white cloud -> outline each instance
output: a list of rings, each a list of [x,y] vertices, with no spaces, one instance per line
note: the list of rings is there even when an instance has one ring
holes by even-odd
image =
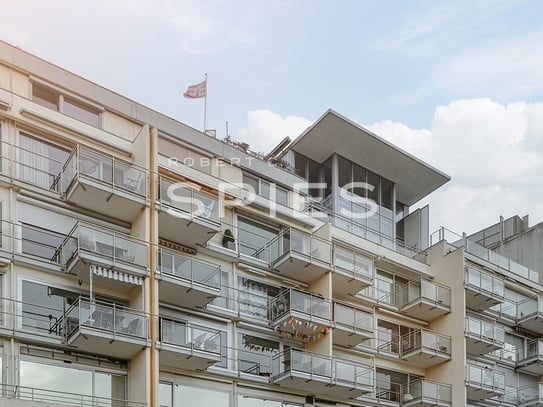
[[[288,116],[283,118],[278,114],[265,109],[248,111],[248,122],[247,127],[239,130],[240,141],[246,142],[250,145],[250,149],[254,151],[267,153],[279,143],[283,139],[288,136],[292,139],[301,134],[312,123],[308,119],[297,116]]]
[[[367,126],[378,134],[447,173],[453,178],[451,182],[430,196],[424,203],[430,203],[432,227],[445,226],[459,232],[471,232],[496,222],[500,215],[506,216],[530,214],[534,221],[543,220],[543,192],[539,189],[543,182],[543,104],[518,102],[505,105],[486,99],[455,100],[446,106],[440,106],[436,109],[431,130],[414,130],[403,124],[386,121]]]

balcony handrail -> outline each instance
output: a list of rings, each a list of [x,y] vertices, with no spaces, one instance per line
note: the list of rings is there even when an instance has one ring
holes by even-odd
[[[179,211],[189,213],[194,218],[198,218],[221,225],[219,204],[220,200],[213,195],[208,193],[204,190],[197,189],[191,186],[188,182],[178,188],[188,192],[191,205],[189,210],[184,209],[181,204],[171,200],[162,195],[167,191],[163,191],[164,184],[170,184],[167,189],[171,186],[181,182],[160,173],[158,179],[159,185],[158,192],[160,205],[166,206]],[[195,208],[193,202],[196,202],[195,196],[197,195],[210,201],[206,204],[199,199],[197,200],[202,204]],[[188,204],[184,200],[182,204]]]
[[[127,262],[140,267],[148,268],[147,259],[149,243],[145,241],[131,236],[125,233],[120,232],[100,226],[81,221],[77,221],[67,236],[59,246],[58,250],[62,257],[62,265],[66,265],[72,259],[74,255],[80,251],[89,251],[93,253],[112,258],[116,262]],[[81,229],[86,229],[103,234],[111,238],[111,242],[101,242],[96,237],[85,240],[81,238]],[[141,246],[144,250],[136,250],[119,246],[119,241],[123,241]],[[95,246],[98,243],[107,245],[108,253],[105,253],[104,250],[100,250],[97,246],[93,248],[93,242]],[[138,259],[138,254],[144,254],[145,260]],[[75,246],[70,248],[70,242],[75,241]],[[91,245],[85,248],[85,244]]]
[[[335,219],[336,218],[346,222],[356,224],[356,226],[367,231],[371,231],[371,233],[376,235],[383,239],[390,241],[394,243],[392,250],[407,257],[413,258],[419,255],[426,255],[427,251],[411,245],[398,238],[395,238],[385,235],[366,226],[358,223],[353,219],[344,216],[327,208],[316,202],[307,199],[304,206],[303,212],[310,214],[314,212],[326,215],[327,218]],[[322,215],[316,218],[318,219],[322,219]],[[342,227],[336,226],[337,227],[341,229]]]
[[[438,242],[443,240],[452,246],[457,248],[464,247],[467,252],[475,256],[491,263],[497,266],[501,269],[505,270],[513,274],[539,284],[539,275],[533,270],[495,252],[468,239],[467,235],[465,233],[461,235],[441,226],[439,229],[430,234],[430,246]],[[449,235],[453,238],[450,240],[446,239]]]
[[[466,335],[473,335],[479,338],[486,338],[496,342],[504,342],[504,330],[503,326],[499,324],[494,320],[486,318],[481,318],[475,315],[471,314],[467,314],[465,318],[466,330]],[[479,332],[471,330],[473,324],[469,322],[474,321],[479,324]],[[492,332],[491,331],[490,336],[485,334],[484,329],[485,326],[490,327]],[[501,339],[498,337],[501,331]]]
[[[148,198],[148,188],[146,180],[148,178],[150,171],[144,167],[126,160],[119,159],[115,156],[96,150],[80,144],[77,144],[63,166],[61,174],[62,193],[66,193],[75,178],[80,176],[94,180],[107,185],[114,190],[119,189],[131,194]],[[106,163],[111,164],[111,179],[104,179],[103,174],[96,176],[91,175],[81,170],[81,162],[86,159],[85,154],[89,155],[88,161],[93,164],[100,163]],[[128,170],[136,172],[135,178],[129,178],[130,185],[124,183],[124,176]],[[116,172],[117,168],[121,170],[123,175],[123,183],[117,180],[118,175]],[[69,169],[72,165],[71,174],[66,175]],[[75,165],[71,162],[75,159]]]
[[[159,317],[160,329],[158,335],[158,339],[163,343],[191,349],[192,351],[196,350],[200,350],[221,355],[222,343],[222,338],[221,334],[223,331],[188,322],[180,321],[169,317],[161,316]],[[167,330],[165,329],[168,324],[184,329],[186,342],[184,344],[172,338],[167,338]]]
[[[297,253],[301,255],[309,258],[309,261],[315,261],[323,262],[331,266],[333,262],[332,257],[332,244],[327,240],[317,236],[312,233],[305,232],[292,227],[288,227],[281,230],[281,231],[278,235],[268,242],[267,246],[271,246],[277,242],[279,242],[279,251],[276,258],[270,258],[270,263],[271,263],[291,252]],[[297,235],[302,236],[303,240],[309,242],[309,247],[296,247],[297,242],[292,237]],[[320,253],[321,247],[325,247],[325,253]],[[282,243],[288,240],[288,246]]]
[[[113,406],[134,407],[143,407],[148,405],[144,402],[138,402],[121,399],[108,398],[90,395],[38,388],[16,385],[0,384],[0,398],[16,399],[65,405],[83,407],[109,407]]]
[[[343,326],[351,328],[360,329],[367,331],[373,332],[374,320],[374,315],[372,311],[359,307],[353,305],[349,303],[337,300],[332,300],[333,311],[333,315],[332,313],[333,321],[338,325]],[[342,321],[338,321],[336,314],[336,308],[337,306],[349,309],[353,314],[353,319],[352,323],[347,323]],[[371,322],[368,327],[363,326],[362,322],[363,320]],[[365,318],[356,318],[357,315],[363,315]]]
[[[426,399],[431,399],[437,402],[452,402],[452,385],[435,381],[429,380],[425,378],[420,378],[402,385],[402,394],[410,394],[415,399],[421,398]],[[436,391],[429,394],[428,387],[435,389]],[[420,386],[419,392],[413,391],[413,389],[416,389]],[[441,390],[445,388],[445,391]]]
[[[465,281],[466,287],[474,287],[478,291],[484,292],[488,293],[493,296],[503,298],[504,279],[493,275],[492,274],[475,267],[467,265],[465,269]],[[473,284],[473,274],[477,274],[478,284]],[[483,285],[482,281],[490,281],[491,285],[490,287]]]
[[[300,312],[311,317],[316,317],[323,318],[328,320],[332,320],[332,302],[317,294],[293,288],[286,288],[269,301],[269,308],[272,319],[276,319],[292,311]],[[299,296],[309,298],[309,310],[301,309],[295,304],[298,302],[294,300]],[[323,304],[327,304],[327,315],[320,315],[322,314],[319,310]]]
[[[429,280],[422,277],[421,277],[411,280],[404,284],[400,286],[401,298],[402,298],[401,305],[402,307],[418,299],[423,299],[428,300],[441,305],[450,307],[451,303],[451,288],[444,284]],[[417,285],[420,287],[420,291],[417,297],[410,299],[408,295],[402,295],[405,290],[408,294],[410,293],[409,288]],[[434,287],[434,294],[433,298],[429,298],[425,293],[423,289],[423,285],[430,285]],[[444,290],[446,299],[443,301],[442,296],[439,295],[439,290]]]
[[[174,260],[179,259],[185,260],[190,262],[190,276],[189,280],[193,283],[201,284],[215,288],[220,289],[222,280],[221,266],[216,264],[180,254],[172,250],[168,250],[160,246],[157,251],[158,257],[162,260],[163,253],[173,256]],[[194,278],[194,268],[198,265],[214,270],[202,279]],[[156,267],[156,273],[159,275],[167,275],[186,280],[185,278],[177,274],[172,269],[172,272],[165,271],[164,269],[163,261]],[[214,284],[212,280],[218,277]]]
[[[491,368],[478,366],[473,364],[467,363],[466,366],[466,383],[474,383],[481,386],[481,387],[485,386],[499,389],[505,391],[505,373],[497,371]],[[483,373],[490,375],[492,382],[489,386],[485,381],[483,377]],[[476,377],[472,379],[471,374],[472,370],[477,370],[480,374]],[[501,380],[498,379],[501,378]]]
[[[212,301],[207,306],[208,310],[210,306],[228,310],[236,313],[239,318],[243,313],[241,305],[244,304],[240,294],[246,294],[246,292],[236,287],[222,285],[221,288],[221,293]],[[268,296],[251,293],[250,295],[259,297],[262,301],[261,305],[252,304],[253,309],[255,307],[259,309],[261,313],[267,315],[263,318],[268,322],[268,309],[269,300]],[[222,302],[227,302],[226,306],[222,306]]]
[[[109,331],[115,335],[125,335],[148,339],[148,326],[149,314],[143,311],[132,309],[113,303],[80,296],[65,312],[58,322],[66,338],[70,337],[77,329],[83,326],[101,330]],[[127,326],[122,325],[125,319],[129,319]],[[83,313],[83,309],[88,312]]]
[[[452,337],[448,335],[425,329],[417,329],[403,335],[399,338],[401,346],[400,349],[401,350],[400,354],[408,353],[418,349],[424,349],[449,355],[451,354]],[[433,342],[427,343],[427,337],[433,338]]]

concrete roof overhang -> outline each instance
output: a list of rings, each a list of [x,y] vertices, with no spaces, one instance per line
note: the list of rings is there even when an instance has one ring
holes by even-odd
[[[417,202],[450,180],[449,176],[429,165],[334,111],[330,109],[311,126],[307,129],[287,147],[286,151],[292,150],[306,156],[311,159],[321,163],[334,153],[338,154],[396,183],[396,199],[409,206]]]

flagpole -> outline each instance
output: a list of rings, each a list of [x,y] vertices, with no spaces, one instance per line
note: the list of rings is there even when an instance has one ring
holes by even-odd
[[[204,133],[205,133],[207,125],[207,73],[205,73],[205,89],[204,108],[204,127],[203,129]]]

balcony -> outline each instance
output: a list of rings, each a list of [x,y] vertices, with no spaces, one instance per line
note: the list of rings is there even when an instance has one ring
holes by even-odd
[[[221,288],[221,271],[220,266],[199,261],[194,258],[181,255],[175,252],[166,250],[161,248],[158,252],[158,265],[156,275],[159,282],[159,297],[161,301],[180,306],[192,308],[202,308],[219,296]]]
[[[403,401],[402,406],[405,407],[413,406],[432,407],[448,407],[452,406],[452,385],[440,383],[422,379],[416,381],[403,386]]]
[[[320,239],[310,234],[289,228],[280,235],[278,237],[280,243],[278,256],[271,261],[271,267],[277,270],[282,276],[290,278],[306,283],[310,283],[322,276],[327,272],[331,270],[331,246],[329,242]]]
[[[123,359],[130,359],[148,345],[148,317],[141,311],[130,310],[112,303],[105,303],[81,297],[69,307],[58,323],[65,335],[66,344],[76,348],[80,351]]]
[[[498,372],[491,368],[467,364],[466,369],[467,400],[482,400],[498,396],[503,396],[505,393],[505,374],[501,372]]]
[[[473,315],[469,314],[465,320],[465,325],[466,347],[467,353],[475,355],[481,355],[501,349],[504,347],[505,334],[503,326],[497,324],[493,321],[481,319]]]
[[[504,296],[505,285],[503,280],[492,275],[472,267],[468,266],[466,269],[465,278],[466,307],[476,311],[483,311],[503,302]]]
[[[220,231],[221,227],[219,202],[216,198],[188,187],[188,183],[179,182],[160,176],[159,200],[156,206],[159,210],[158,221],[160,237],[192,247],[199,245],[203,245],[216,234]]]
[[[195,370],[204,370],[211,365],[221,360],[221,331],[192,324],[168,319],[161,316],[160,321],[160,367],[165,366],[184,369]]]
[[[57,390],[44,389],[24,386],[3,384],[0,396],[0,405],[27,406],[35,406],[39,404],[29,404],[33,402],[40,403],[46,406],[57,406],[61,405],[68,406],[91,407],[109,407],[113,406],[126,407],[146,407],[147,403],[119,399],[115,399],[84,394],[77,393],[61,392]],[[12,400],[20,400],[20,404],[16,402],[3,401],[3,399]]]
[[[517,397],[516,401],[518,406],[520,407],[543,406],[543,383],[539,383],[521,388],[517,390]]]
[[[412,365],[422,368],[428,368],[445,362],[451,359],[451,337],[430,331],[421,329],[416,330],[404,335],[400,339],[401,349],[400,358]]]
[[[542,375],[543,373],[543,339],[536,339],[527,343],[525,348],[517,349],[517,370],[524,372],[533,374]]]
[[[318,339],[326,334],[331,326],[332,312],[332,306],[331,302],[313,294],[293,289],[286,289],[269,302],[271,324],[276,332],[291,338],[306,342]]]
[[[333,340],[334,344],[350,347],[353,347],[359,344],[364,340],[374,337],[374,317],[373,312],[364,310],[347,304],[333,301]]]
[[[376,379],[375,384],[375,389],[373,392],[362,395],[358,399],[365,402],[375,406],[398,407],[400,406],[401,398],[401,385],[397,383],[391,382],[388,380],[382,380]]]
[[[536,296],[523,301],[517,304],[517,324],[522,327],[538,333],[543,334],[543,297]]]
[[[400,288],[400,311],[407,315],[427,321],[431,321],[450,312],[451,304],[451,295],[449,287],[421,278],[410,281]]]
[[[371,259],[352,250],[346,249],[338,246],[334,246],[334,251],[333,262],[334,266],[333,281],[333,291],[343,295],[350,294],[354,294],[366,287],[370,286],[373,282],[373,273],[374,265]]]
[[[103,228],[78,222],[57,250],[57,254],[65,268],[65,272],[77,275],[81,280],[88,281],[92,271],[93,277],[107,279],[107,284],[121,290],[131,289],[130,284],[141,285],[143,278],[147,275],[148,257],[148,244],[121,233]]]
[[[66,201],[83,208],[91,210],[131,223],[148,203],[148,171],[129,162],[119,160],[113,156],[97,152],[78,145],[74,149],[64,165],[60,177],[60,192]]]
[[[346,399],[358,397],[366,393],[374,392],[374,380],[373,369],[369,364],[357,363],[337,358],[319,355],[296,349],[291,349],[272,357],[272,382],[282,387],[299,391],[301,388],[305,393]]]

